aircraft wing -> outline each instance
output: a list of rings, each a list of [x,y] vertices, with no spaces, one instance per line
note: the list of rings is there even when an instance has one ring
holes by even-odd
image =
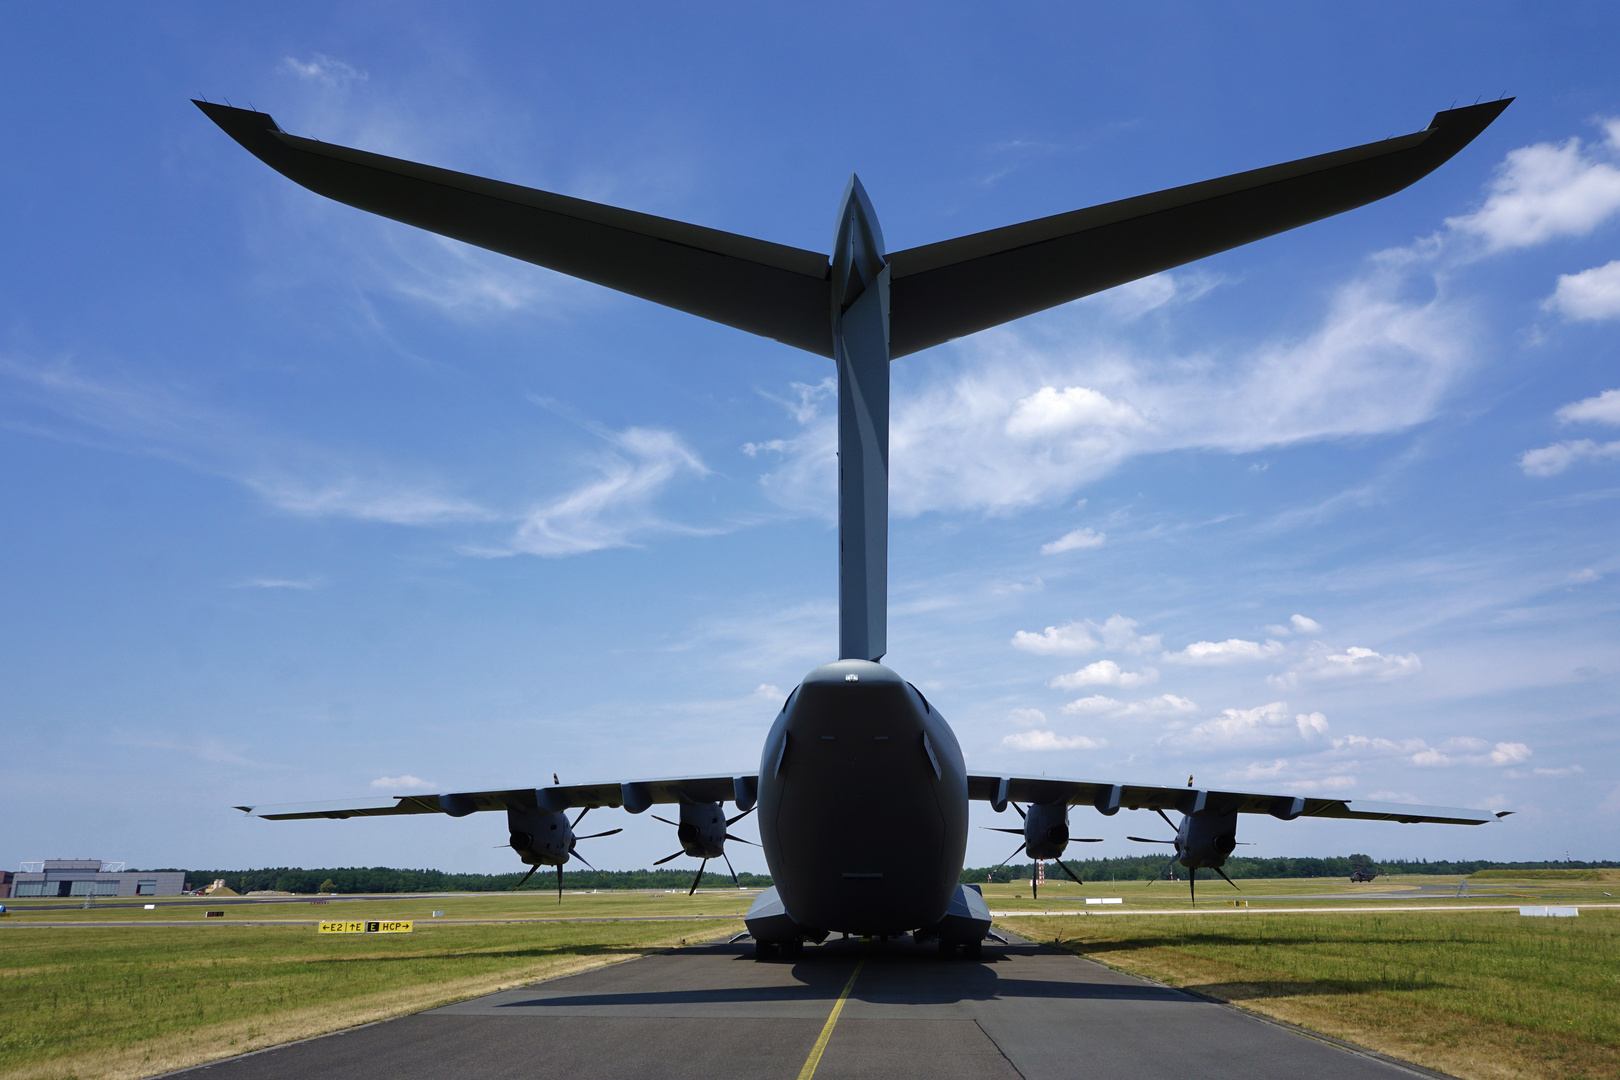
[[[653,779],[638,781],[423,795],[418,794],[331,801],[235,807],[251,816],[274,820],[289,820],[443,813],[458,817],[481,811],[539,807],[554,812],[575,808],[621,807],[639,814],[652,805],[683,802],[736,802],[740,809],[750,809],[758,797],[756,775]]]
[[[1493,822],[1507,813],[1471,809],[1198,789],[1105,783],[1044,777],[1034,778],[970,775],[968,779],[969,799],[990,802],[999,813],[1009,801],[1046,804],[1089,805],[1108,815],[1120,809],[1176,810],[1186,815],[1204,811],[1267,814],[1285,820],[1307,817],[1478,825]]]
[[[891,356],[902,356],[1381,199],[1421,179],[1466,146],[1512,102],[1504,100],[1438,112],[1426,131],[891,253]]]
[[[272,168],[314,192],[355,207],[826,356],[832,356],[829,259],[825,255],[699,226],[283,133],[268,113],[196,101],[197,106],[241,145]]]

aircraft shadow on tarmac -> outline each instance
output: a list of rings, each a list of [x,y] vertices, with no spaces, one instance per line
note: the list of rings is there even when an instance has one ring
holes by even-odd
[[[879,962],[868,967],[852,996],[868,1004],[939,1005],[959,1002],[1020,999],[1119,1000],[1193,1003],[1196,999],[1170,988],[1144,983],[1009,979],[998,977],[992,965],[998,960],[1042,952],[1037,947],[1015,946],[1002,949],[986,948],[982,962],[942,961],[925,949],[891,948],[869,953],[867,959]],[[746,985],[651,992],[597,993],[537,997],[498,1003],[497,1008],[707,1005],[737,1002],[833,1000],[845,985],[853,950],[824,947],[794,963],[789,973],[800,985],[774,986]],[[716,946],[682,952],[736,953],[738,961],[753,963],[738,947]],[[939,978],[937,968],[948,965],[950,978]]]

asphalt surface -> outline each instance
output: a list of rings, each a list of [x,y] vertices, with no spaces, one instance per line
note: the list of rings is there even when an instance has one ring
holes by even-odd
[[[901,1077],[1050,1080],[1083,1076],[1090,1080],[1300,1080],[1397,1080],[1417,1072],[1162,986],[1122,975],[1093,962],[1024,943],[986,942],[982,960],[942,959],[929,947],[839,940],[807,949],[799,961],[753,961],[747,943],[686,948],[185,1071],[194,1080],[437,1080],[450,1075],[492,1080],[554,1076],[617,1078],[799,1078],[846,987],[850,990],[815,1069],[817,1079]]]

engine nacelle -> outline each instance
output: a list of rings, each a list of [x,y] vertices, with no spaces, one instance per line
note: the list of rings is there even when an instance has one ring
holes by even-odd
[[[574,847],[575,837],[566,813],[549,811],[535,807],[516,808],[508,807],[509,844],[522,860],[529,865],[548,865],[559,866],[567,862]]]
[[[1068,807],[1066,803],[1052,805],[1030,804],[1024,818],[1024,834],[1027,855],[1035,859],[1042,860],[1061,859],[1070,837],[1068,822]]]
[[[1218,868],[1223,866],[1237,844],[1235,836],[1237,823],[1237,812],[1217,813],[1205,812],[1185,818],[1177,836],[1177,848],[1182,865],[1191,868]]]
[[[683,802],[679,806],[678,838],[683,850],[687,855],[703,859],[719,858],[723,855],[727,824],[722,804],[718,802],[709,803]]]

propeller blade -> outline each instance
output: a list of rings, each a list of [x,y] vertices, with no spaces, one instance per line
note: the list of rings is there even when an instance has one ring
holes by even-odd
[[[980,828],[989,831],[995,831],[1019,835],[1023,835],[1025,829],[1019,828],[1005,828],[980,826]]]
[[[576,858],[593,871],[600,872],[581,855],[577,851],[571,848],[570,853],[574,858]]]
[[[559,906],[562,901],[563,882],[562,879],[563,872],[561,862],[557,866],[557,892]]]
[[[1071,837],[1069,842],[1080,842],[1085,843],[1100,842],[1104,842],[1104,838],[1073,838]]]
[[[1084,883],[1061,859],[1055,860],[1058,866],[1073,880],[1078,884],[1084,885]]]
[[[1012,853],[993,869],[999,869],[1025,849],[1026,845],[1022,843]]]
[[[695,890],[700,881],[708,860],[706,857],[701,864],[696,876],[689,891],[689,897],[695,894]]]
[[[1214,870],[1218,875],[1235,889],[1242,891],[1227,875],[1221,868],[1217,867]]]
[[[752,813],[756,807],[751,807],[750,809],[727,819],[726,824],[728,827]]]
[[[676,852],[671,855],[657,861],[652,865],[659,866],[685,854],[684,849]]]
[[[666,819],[658,815],[649,815],[655,820],[674,826],[678,828],[679,826],[677,822]]]
[[[1161,840],[1137,837],[1135,836],[1127,836],[1127,839],[1132,841],[1155,844],[1174,844],[1175,840]]]
[[[571,828],[577,828],[584,816],[589,813],[591,807],[585,807],[571,825]]]
[[[1189,885],[1191,902],[1196,905],[1196,867],[1189,867]]]
[[[729,861],[729,857],[722,852],[722,856],[734,880],[734,885],[740,888],[740,880]]]
[[[727,832],[725,835],[725,839],[754,846],[760,846],[757,842],[737,837]]]
[[[623,831],[622,828],[616,828],[611,830],[579,837],[575,837],[576,841],[581,840],[599,838],[613,835]]]
[[[1032,892],[1032,899],[1038,899],[1038,881],[1032,870],[1032,878],[1030,883]]]
[[[533,865],[527,874],[513,887],[512,891],[518,891],[534,874],[537,871],[540,864]]]
[[[1156,809],[1155,811],[1165,822],[1171,829],[1179,835],[1180,830],[1164,813],[1162,809]]]
[[[1025,812],[1015,803],[1009,803],[1012,807],[1019,815],[1021,819],[1025,818],[1026,816]]]

